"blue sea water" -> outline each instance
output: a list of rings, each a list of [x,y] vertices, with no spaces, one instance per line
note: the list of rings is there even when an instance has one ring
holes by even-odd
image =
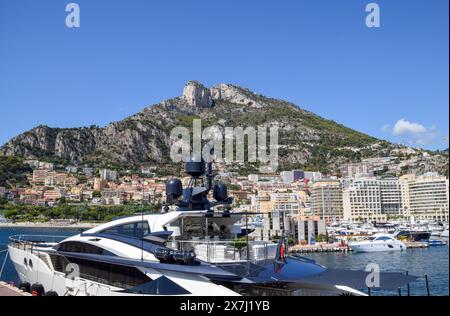
[[[410,294],[414,296],[419,295],[427,295],[426,285],[424,276],[428,275],[430,294],[438,296],[449,295],[449,246],[438,246],[429,248],[409,249],[405,251],[369,253],[317,253],[301,255],[317,262],[329,268],[356,270],[364,270],[369,263],[375,263],[379,265],[381,272],[399,272],[406,273],[407,270],[410,275],[420,277],[410,285]],[[372,295],[399,295],[398,292],[380,292],[374,291]],[[402,295],[406,295],[407,291],[406,287],[401,290]]]
[[[303,256],[314,260],[318,263],[330,268],[356,270],[364,270],[368,263],[377,263],[383,272],[404,272],[408,271],[410,275],[420,276],[418,280],[410,284],[411,295],[427,295],[424,278],[423,275],[428,274],[431,295],[449,295],[449,250],[448,246],[442,246],[440,247],[431,247],[427,249],[408,249],[407,251],[399,252],[361,253],[326,253],[304,254]],[[38,235],[71,236],[79,233],[80,229],[30,228],[0,228],[0,251],[7,249],[7,244],[9,236],[22,234],[29,235]],[[11,261],[7,260],[1,279],[7,282],[14,282],[18,284],[19,280]],[[398,295],[398,292],[373,292],[374,295]],[[0,269],[5,257],[5,252],[0,253]],[[401,294],[406,295],[406,288],[403,288]]]

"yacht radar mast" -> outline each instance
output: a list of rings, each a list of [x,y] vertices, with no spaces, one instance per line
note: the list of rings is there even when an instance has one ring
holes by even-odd
[[[233,198],[228,196],[227,186],[222,183],[217,183],[213,185],[214,178],[212,162],[207,163],[200,157],[192,157],[189,162],[186,162],[185,171],[191,178],[187,187],[184,189],[180,179],[172,179],[167,182],[166,187],[166,201],[167,205],[176,205],[179,211],[196,211],[201,210],[212,211],[212,208],[219,205],[231,205],[233,201]],[[211,191],[213,192],[213,197],[215,201],[209,201],[208,196]]]

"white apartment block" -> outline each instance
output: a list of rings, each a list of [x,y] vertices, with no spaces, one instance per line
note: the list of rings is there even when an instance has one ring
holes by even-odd
[[[371,163],[369,162],[362,162],[358,163],[351,163],[342,165],[340,169],[342,179],[343,178],[352,178],[369,177],[373,176],[373,167]]]
[[[403,215],[402,197],[401,190],[401,184],[397,178],[393,178],[391,179],[381,179],[377,180],[378,184],[380,188],[381,206],[381,212],[389,216],[395,216],[399,217]]]
[[[400,178],[402,199],[402,205],[404,216],[409,217],[413,216],[416,220],[434,220],[449,221],[449,182],[447,178],[433,173],[428,173],[421,176],[407,175]]]
[[[345,187],[343,190],[343,214],[344,220],[354,221],[352,222],[366,221],[370,222],[375,221],[386,221],[387,217],[382,212],[381,193],[380,186],[377,180],[373,178],[369,178],[365,179],[356,179]]]

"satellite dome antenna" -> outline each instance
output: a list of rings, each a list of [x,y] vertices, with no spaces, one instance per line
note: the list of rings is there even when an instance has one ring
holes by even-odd
[[[226,186],[220,183],[213,185],[214,174],[213,173],[212,162],[206,163],[201,156],[192,156],[185,166],[185,171],[191,178],[187,187],[183,189],[182,182],[178,179],[173,179],[168,181],[166,185],[167,205],[177,205],[179,211],[193,211],[204,210],[210,212],[212,212],[211,208],[218,205],[227,205],[231,204],[233,200],[228,194]],[[216,201],[208,201],[208,194],[213,190],[213,196]]]

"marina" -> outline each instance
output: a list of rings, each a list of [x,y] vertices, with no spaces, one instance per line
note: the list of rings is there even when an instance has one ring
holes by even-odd
[[[380,263],[381,271],[396,271],[405,273],[408,272],[422,277],[410,285],[411,289],[411,295],[427,295],[426,288],[424,282],[424,275],[427,274],[429,279],[431,295],[449,295],[448,285],[449,275],[448,264],[449,260],[448,251],[448,246],[434,247],[429,247],[424,243],[405,243],[408,245],[414,245],[406,251],[397,253],[360,253],[354,254],[350,251],[344,251],[335,245],[326,247],[310,246],[297,247],[293,248],[293,255],[300,255],[309,259],[312,259],[330,268],[364,269],[369,262],[375,262]],[[0,251],[5,249],[9,236],[17,234],[32,235],[59,235],[68,237],[80,232],[76,229],[34,228],[0,228]],[[20,280],[10,260],[8,258],[1,279],[3,282],[3,288],[10,287],[9,283],[12,282],[18,287]],[[398,295],[398,291],[393,291],[381,292],[373,291],[371,295]],[[3,253],[0,253],[0,266],[5,257]],[[0,294],[1,295],[11,294],[11,290]],[[406,288],[403,288],[402,293],[406,296]]]
[[[111,221],[71,236],[8,234],[6,253],[0,276],[9,257],[20,280],[19,288],[38,296],[150,296],[158,295],[231,296],[277,295],[292,296],[339,296],[343,295],[366,296],[361,290],[367,286],[367,276],[365,270],[332,269],[308,259],[288,254],[288,240],[284,234],[277,240],[260,240],[252,236],[253,230],[248,225],[248,213],[229,212],[234,199],[228,195],[227,186],[221,183],[214,184],[212,164],[193,158],[186,165],[186,173],[192,177],[186,187],[179,179],[169,180],[166,185],[166,203],[161,213],[151,214],[140,214],[116,218]],[[376,287],[384,290],[400,288],[416,280],[418,276],[384,271],[378,273],[384,281]],[[386,239],[380,240],[376,237],[373,241],[383,246],[391,246]],[[403,243],[389,236],[389,243],[396,241],[406,249]]]

